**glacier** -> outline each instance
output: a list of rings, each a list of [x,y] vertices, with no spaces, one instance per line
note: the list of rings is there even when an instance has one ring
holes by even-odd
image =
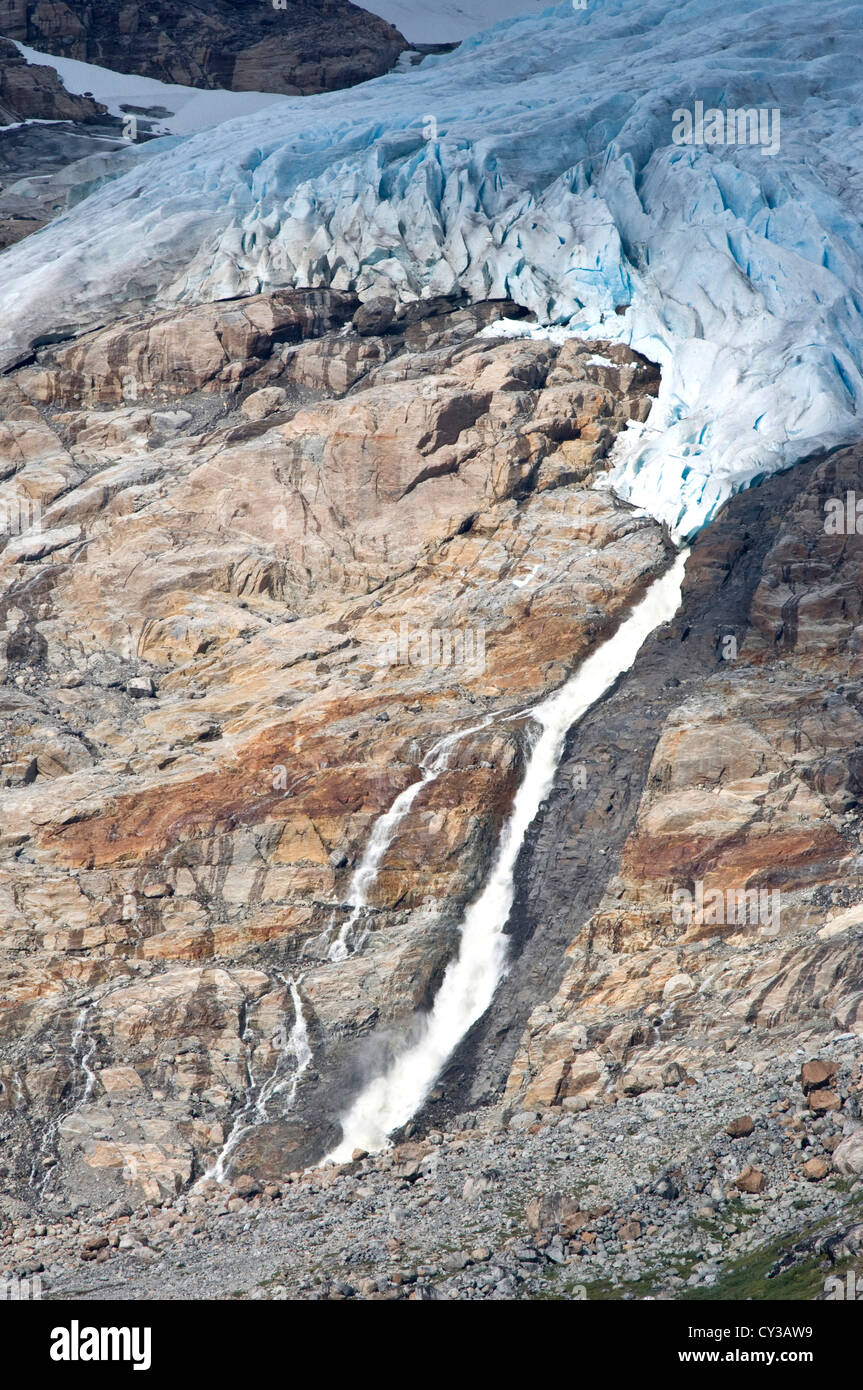
[[[590,0],[584,10],[568,2],[538,14],[512,18],[419,65],[342,92],[284,100],[196,134],[149,143],[134,166],[44,229],[0,254],[0,368],[22,361],[36,346],[126,313],[289,286],[331,286],[361,294],[510,296],[537,315],[533,333],[622,340],[662,366],[662,384],[648,419],[618,441],[610,483],[619,495],[654,515],[683,540],[707,523],[731,493],[805,456],[859,438],[863,383],[861,182],[863,178],[863,5],[844,0],[709,3],[705,0]],[[675,110],[714,107],[781,110],[781,148],[770,156],[754,145],[682,145],[672,139]]]

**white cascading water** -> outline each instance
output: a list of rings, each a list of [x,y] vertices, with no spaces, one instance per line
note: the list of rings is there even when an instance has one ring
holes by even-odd
[[[294,1010],[294,1022],[274,1069],[255,1097],[256,1084],[252,1075],[250,1064],[248,1070],[251,1095],[234,1124],[226,1142],[212,1165],[202,1177],[224,1183],[229,1174],[230,1161],[242,1138],[259,1125],[269,1120],[268,1107],[273,1098],[288,1089],[289,1094],[281,1109],[282,1113],[289,1111],[295,1099],[300,1079],[311,1061],[312,1053],[298,985],[293,979],[287,982]]]
[[[96,1040],[94,1035],[84,1044],[85,1032],[91,1006],[87,1005],[80,1010],[70,1047],[73,1070],[73,1077],[77,1078],[78,1070],[83,1074],[84,1082],[83,1094],[76,1098],[76,1104],[86,1104],[90,1099],[96,1084],[96,1076],[91,1064],[96,1051]]]
[[[459,740],[488,726],[494,717],[490,715],[478,724],[443,737],[435,743],[420,763],[421,779],[413,783],[398,795],[389,809],[375,823],[366,849],[349,885],[348,901],[353,909],[327,953],[330,961],[341,961],[361,947],[366,935],[357,938],[357,925],[368,904],[368,893],[377,877],[382,860],[398,828],[420,791],[434,781],[447,767],[450,750]]]
[[[97,1077],[92,1065],[96,1050],[96,1039],[95,1034],[86,1039],[86,1028],[92,1005],[81,1007],[69,1046],[69,1060],[71,1065],[72,1089],[69,1109],[73,1110],[79,1106],[87,1104],[91,1098],[96,1085]],[[53,1175],[53,1165],[41,1172],[41,1182],[37,1182],[41,1161],[48,1153],[53,1144],[62,1116],[56,1116],[45,1128],[38,1150],[34,1157],[28,1180],[30,1185],[38,1185],[42,1192]],[[15,1077],[16,1094],[20,1102],[24,1104],[24,1094],[17,1071]],[[83,1090],[79,1092],[79,1072],[84,1080]]]
[[[278,1076],[278,1067],[268,1083],[263,1087],[255,1109],[262,1120],[267,1118],[267,1103],[274,1095],[281,1094],[285,1089],[289,1090],[286,1109],[293,1105],[301,1078],[312,1059],[312,1051],[297,982],[292,978],[288,983],[294,1010],[294,1022],[287,1041],[286,1052],[293,1060],[293,1068],[288,1075]]]
[[[468,908],[463,918],[458,955],[450,962],[430,1013],[424,1019],[420,1035],[385,1073],[368,1083],[342,1120],[343,1140],[323,1161],[346,1162],[357,1147],[373,1153],[385,1146],[390,1133],[408,1121],[423,1103],[446,1062],[468,1029],[487,1009],[505,970],[507,941],[504,932],[513,903],[515,865],[526,834],[543,800],[550,793],[568,730],[606,693],[619,676],[631,667],[644,641],[657,627],[671,619],[679,606],[687,551],[681,551],[668,571],[656,580],[615,634],[592,653],[564,686],[530,712],[540,727],[508,822],[503,830],[494,867],[481,894]]]

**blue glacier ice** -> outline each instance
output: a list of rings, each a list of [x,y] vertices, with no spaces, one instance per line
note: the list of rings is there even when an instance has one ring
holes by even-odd
[[[859,438],[863,369],[863,5],[845,0],[725,0],[589,0],[584,10],[568,2],[538,14],[509,20],[464,42],[458,50],[344,92],[284,101],[188,138],[148,145],[144,159],[38,234],[0,255],[0,366],[20,360],[37,341],[158,305],[221,298],[279,285],[324,286],[409,298],[465,290],[478,297],[508,295],[536,312],[541,331],[625,340],[662,366],[662,386],[647,422],[618,441],[614,489],[685,536],[701,527],[732,492],[812,452]],[[675,144],[674,112],[706,107],[781,111],[781,148],[769,155],[757,144]]]

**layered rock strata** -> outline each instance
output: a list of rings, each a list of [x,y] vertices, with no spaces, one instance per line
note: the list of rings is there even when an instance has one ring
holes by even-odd
[[[17,1155],[4,1183],[17,1200],[47,1202],[122,1192],[173,1193],[212,1167],[233,1133],[230,1171],[278,1175],[321,1157],[349,1097],[409,1031],[451,956],[460,909],[482,882],[522,766],[527,706],[560,684],[669,562],[662,529],[590,486],[626,421],[644,418],[658,378],[652,367],[624,348],[495,339],[492,325],[514,305],[431,301],[401,310],[328,292],[280,292],[123,322],[53,346],[1,382],[4,540],[0,563],[4,655],[0,741],[4,788],[0,810],[3,1003],[1,1101]],[[440,738],[464,730],[444,768],[418,795],[383,858],[352,952],[341,963],[326,956],[351,913],[351,880],[376,821],[421,774],[420,764]],[[301,1020],[313,1054],[301,1077],[288,1039]]]

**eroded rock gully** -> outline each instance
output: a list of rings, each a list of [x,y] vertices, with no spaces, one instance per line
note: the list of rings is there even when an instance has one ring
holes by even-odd
[[[432,996],[452,949],[460,908],[481,884],[523,763],[524,708],[561,682],[668,563],[670,548],[659,527],[590,486],[624,423],[645,417],[657,380],[654,368],[623,348],[477,336],[515,305],[432,301],[398,310],[318,291],[257,296],[122,322],[38,352],[34,361],[1,379],[2,503],[9,533],[0,560],[4,684],[0,687],[2,976],[3,1200],[12,1206],[105,1200],[131,1191],[152,1200],[180,1191],[209,1168],[277,1065],[291,1071],[285,1043],[297,1020],[289,982],[296,979],[312,1054],[289,1108],[274,1097],[232,1152],[232,1172],[278,1177],[317,1159],[338,1134],[337,1117],[365,1075],[379,1066]],[[453,746],[447,768],[418,797],[386,853],[370,896],[365,944],[341,963],[326,956],[350,910],[349,883],[375,821],[420,774],[419,762],[440,737],[491,720]]]

